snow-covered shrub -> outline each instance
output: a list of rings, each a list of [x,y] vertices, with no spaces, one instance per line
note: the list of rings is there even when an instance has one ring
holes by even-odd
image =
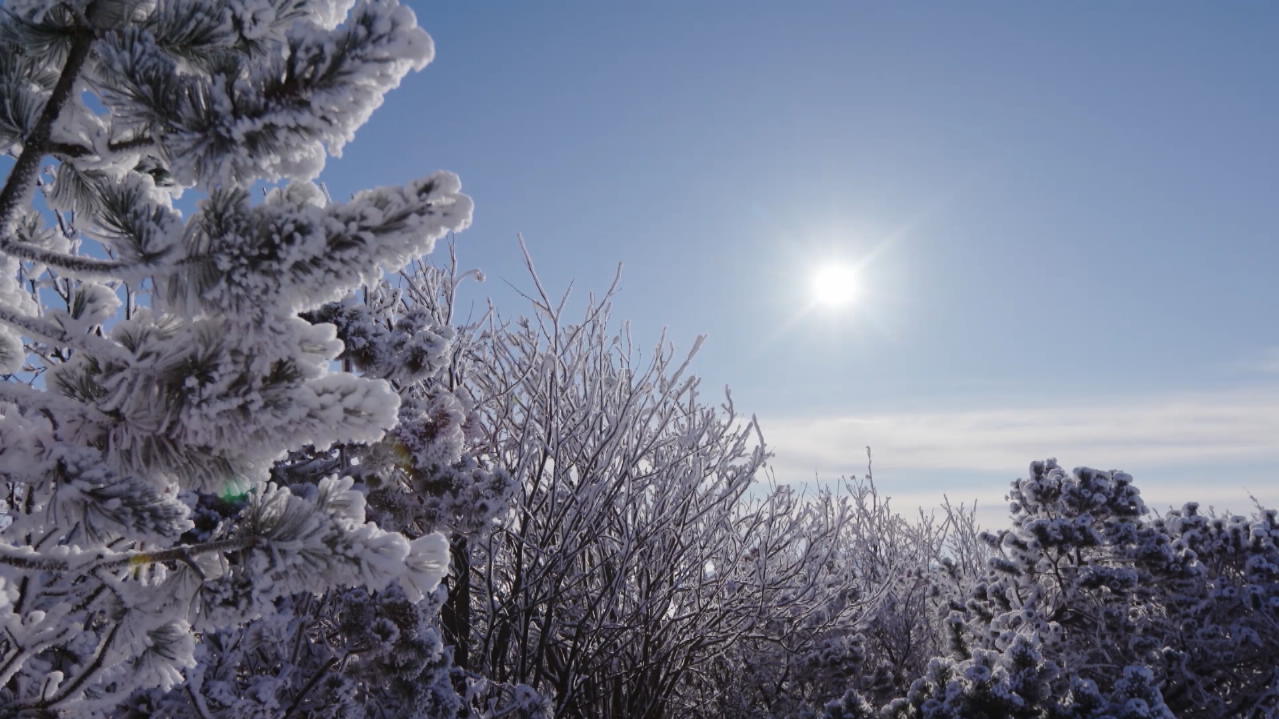
[[[444,655],[429,639],[430,606],[413,603],[434,593],[448,566],[447,539],[431,527],[396,520],[362,491],[343,451],[388,445],[387,429],[411,426],[396,447],[435,427],[440,405],[403,388],[435,368],[440,326],[410,320],[406,368],[363,363],[361,376],[333,367],[345,350],[333,323],[301,317],[431,250],[436,239],[469,223],[472,204],[449,172],[331,203],[310,181],[405,74],[430,62],[433,47],[409,10],[394,1],[114,0],[10,2],[0,20],[0,144],[18,156],[0,195],[0,389],[0,474],[5,492],[0,537],[0,715],[105,712],[140,687],[175,687],[188,669],[234,658],[221,640],[268,646],[282,636],[304,640],[331,629],[264,620],[241,632],[219,633],[266,615],[321,616],[295,607],[309,594],[347,586],[355,593],[382,590],[405,621],[376,622],[344,643],[425,641],[412,655],[428,666]],[[201,714],[210,711],[204,698],[244,690],[243,685],[186,687]],[[192,187],[204,198],[190,217],[173,209],[176,196]],[[288,181],[257,204],[247,190],[258,180]],[[265,675],[253,690],[265,697],[277,678]],[[404,463],[417,470],[421,460],[410,445]],[[320,683],[354,681],[345,673],[320,677]],[[433,459],[447,465],[452,445]],[[314,602],[341,601],[336,592]]]
[[[1279,551],[1279,532],[1274,511],[1260,511],[1251,518],[1203,516],[1194,503],[1161,516],[1149,514],[1128,474],[1080,468],[1069,474],[1051,461],[1032,464],[1030,477],[1015,483],[1011,492],[1014,528],[988,538],[1002,553],[986,583],[964,606],[966,632],[977,646],[999,648],[1013,633],[1038,633],[1069,676],[1087,679],[1106,689],[1131,666],[1150,672],[1172,711],[1179,717],[1231,717],[1279,709]]]
[[[904,693],[946,643],[935,619],[946,585],[967,575],[983,553],[976,542],[972,509],[946,504],[939,515],[922,513],[913,520],[896,513],[868,474],[864,479],[847,480],[839,490],[820,492],[807,503],[825,516],[845,515],[842,522],[806,521],[796,526],[805,539],[835,548],[830,558],[809,570],[818,574],[809,597],[778,597],[773,601],[772,618],[719,654],[702,690],[705,700],[701,716],[772,717],[810,717],[812,708],[840,698],[851,687],[866,693],[866,703],[883,703]],[[946,562],[952,572],[939,571]]]
[[[1063,719],[1271,717],[1279,713],[1279,529],[1274,510],[1259,510],[1251,517],[1202,515],[1194,503],[1162,515],[1150,513],[1127,473],[1080,468],[1069,474],[1051,460],[1031,464],[1030,477],[1014,482],[1010,493],[1013,528],[983,535],[995,553],[984,576],[951,601],[944,621],[951,639],[949,656],[935,658],[905,696],[885,705],[880,715],[894,719],[949,717],[1059,717]],[[860,695],[855,693],[825,708],[829,717],[858,716]]]
[[[1140,667],[1128,667],[1110,686],[1109,695],[1103,695],[1094,682],[1064,673],[1058,664],[1044,654],[1034,635],[1019,635],[1002,651],[976,650],[967,659],[935,658],[930,662],[924,676],[914,682],[906,698],[894,700],[878,714],[883,719],[1177,719],[1164,702],[1150,672]],[[827,706],[825,716],[829,719],[860,719],[875,716],[866,712],[867,705],[858,703],[856,693],[851,693]]]
[[[643,356],[609,322],[610,293],[588,302],[581,320],[568,321],[561,301],[549,298],[534,273],[533,317],[506,324],[495,317],[474,349],[470,383],[481,429],[480,452],[519,481],[510,519],[487,537],[454,545],[455,575],[445,625],[459,664],[502,683],[527,685],[553,699],[558,717],[645,717],[694,716],[712,714],[718,659],[751,637],[806,625],[841,623],[862,611],[863,597],[830,590],[839,548],[833,540],[850,515],[839,502],[810,502],[783,487],[750,494],[766,458],[753,418],[740,417],[728,397],[720,407],[705,402],[684,358],[664,342]],[[829,638],[832,653],[841,638],[815,630],[799,642],[805,651]]]
[[[764,458],[761,449],[750,445],[754,427],[698,402],[696,384],[668,347],[660,347],[647,364],[638,366],[624,336],[611,336],[604,304],[592,304],[582,324],[565,323],[555,303],[542,296],[534,317],[507,328],[494,323],[475,377],[487,452],[520,482],[510,523],[469,548],[469,589],[468,623],[454,627],[459,660],[497,680],[527,684],[554,697],[558,716],[662,715],[689,658],[701,656],[701,645],[720,646],[739,620],[719,612],[717,594],[731,591],[731,581],[714,561],[727,552],[748,550],[727,545],[734,538],[726,520]],[[731,626],[715,632],[703,624],[712,617]]]

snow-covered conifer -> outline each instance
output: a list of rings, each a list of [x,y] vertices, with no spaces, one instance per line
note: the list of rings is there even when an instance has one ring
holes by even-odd
[[[382,529],[395,529],[416,536],[445,530],[455,542],[484,535],[503,511],[514,488],[510,475],[490,467],[472,452],[466,430],[474,412],[465,393],[467,328],[451,329],[452,291],[458,281],[455,273],[419,264],[395,283],[383,282],[303,315],[310,321],[333,323],[345,348],[337,359],[368,376],[386,380],[400,396],[399,420],[379,442],[351,443],[294,451],[272,469],[277,480],[301,493],[323,477],[338,472],[354,478],[367,502],[366,512]],[[359,586],[322,595],[297,595],[277,600],[274,612],[242,627],[210,636],[186,691],[136,696],[133,704],[140,713],[229,717],[282,715],[445,719],[455,716],[485,716],[492,696],[509,689],[455,666],[440,625],[442,589],[415,603],[394,586],[376,593]],[[518,692],[509,687],[511,696],[494,709],[508,710]]]
[[[1203,717],[1269,716],[1279,709],[1279,624],[1279,530],[1273,510],[1259,511],[1254,517],[1202,515],[1194,503],[1161,516],[1148,510],[1129,474],[1080,468],[1068,473],[1051,460],[1032,463],[1029,477],[1013,483],[1010,494],[1013,528],[985,535],[995,553],[985,577],[951,604],[952,658],[938,661],[961,675],[977,661],[1007,662],[1034,649],[1039,654],[1036,696],[1021,695],[1027,706],[1048,707],[1037,695],[1105,697],[1104,703],[1073,699],[1057,709],[1064,716]],[[935,696],[955,694],[955,685],[929,678],[933,685],[912,689],[912,694]],[[900,716],[930,716],[917,701],[918,713]]]
[[[0,536],[0,713],[103,713],[140,687],[172,688],[211,646],[196,640],[276,611],[298,596],[338,587],[386,591],[408,605],[434,593],[448,566],[447,539],[423,526],[382,527],[361,486],[340,463],[330,473],[281,471],[278,463],[293,451],[323,456],[327,448],[381,443],[407,410],[391,372],[371,371],[364,377],[333,367],[345,349],[332,323],[300,317],[430,250],[438,237],[468,225],[472,206],[452,174],[441,172],[406,185],[365,191],[346,202],[331,202],[310,182],[406,73],[430,62],[433,47],[409,9],[392,0],[156,0],[24,0],[8,4],[0,23],[0,143],[16,158],[0,195],[0,382],[0,473],[5,493]],[[190,216],[175,210],[175,198],[193,188],[203,200]],[[247,190],[260,180],[286,182],[260,203]]]

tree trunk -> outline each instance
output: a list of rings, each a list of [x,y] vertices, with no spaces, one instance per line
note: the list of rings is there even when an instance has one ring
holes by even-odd
[[[469,657],[471,625],[471,579],[469,549],[466,537],[456,536],[450,540],[450,547],[454,576],[448,597],[442,609],[442,620],[446,639],[454,648],[454,664],[465,671],[471,669]]]

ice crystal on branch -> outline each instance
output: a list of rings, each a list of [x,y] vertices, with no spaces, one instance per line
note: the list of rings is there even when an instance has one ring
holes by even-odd
[[[951,636],[951,655],[934,658],[906,695],[888,703],[878,714],[886,719],[933,719],[986,716],[1068,719],[1215,719],[1274,716],[1279,707],[1279,639],[1275,629],[1279,614],[1279,530],[1273,510],[1260,510],[1252,517],[1203,515],[1194,503],[1161,515],[1149,512],[1129,474],[1080,467],[1069,473],[1050,460],[1032,463],[1028,477],[1014,482],[1009,496],[1013,528],[983,535],[994,554],[976,581],[950,598],[944,620]],[[825,707],[828,717],[862,716],[847,709],[857,697]]]
[[[173,687],[199,662],[223,631],[278,612],[296,598],[343,586],[394,594],[410,605],[433,593],[448,567],[448,542],[433,526],[382,527],[342,462],[313,472],[280,471],[284,457],[375,445],[403,419],[401,372],[339,372],[332,361],[345,350],[332,324],[299,316],[404,266],[470,221],[471,205],[454,174],[439,172],[402,187],[377,188],[330,205],[310,182],[406,73],[430,62],[433,45],[408,8],[393,0],[346,2],[291,0],[75,0],[67,2],[9,2],[0,23],[0,144],[16,158],[0,196],[0,373],[0,474],[5,500],[0,528],[0,713],[104,713],[139,689]],[[189,218],[174,208],[174,199],[189,187],[206,197]],[[252,202],[247,188],[257,181],[286,181],[263,202]]]

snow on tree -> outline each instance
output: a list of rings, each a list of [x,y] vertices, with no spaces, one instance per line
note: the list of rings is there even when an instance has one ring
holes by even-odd
[[[509,708],[521,693],[455,667],[439,626],[443,589],[413,603],[394,587],[375,593],[358,586],[317,596],[301,594],[276,600],[275,611],[245,626],[208,636],[186,691],[148,693],[133,699],[131,708],[139,715],[227,717],[296,715],[342,719],[483,716],[488,700],[503,697],[497,708]],[[304,314],[309,321],[332,321],[345,348],[337,360],[390,383],[400,396],[399,421],[378,443],[341,443],[325,449],[295,451],[273,468],[275,478],[300,492],[329,474],[340,473],[353,477],[367,501],[367,515],[381,527],[418,535],[443,529],[454,539],[483,536],[505,510],[514,487],[509,474],[493,469],[471,451],[468,430],[474,411],[464,389],[467,331],[450,328],[456,274],[419,264],[395,287],[386,282]]]
[[[703,690],[707,705],[700,716],[771,717],[808,717],[810,708],[840,698],[851,686],[865,694],[865,701],[883,703],[904,693],[936,654],[944,650],[946,638],[934,618],[956,577],[966,577],[985,555],[974,528],[975,508],[945,504],[939,513],[923,513],[912,519],[895,512],[868,472],[864,478],[847,480],[838,488],[819,492],[805,503],[822,508],[825,515],[847,514],[847,520],[835,526],[836,531],[827,538],[821,521],[798,524],[801,536],[827,542],[837,549],[821,569],[819,590],[810,602],[776,601],[772,619],[721,653]]]
[[[830,719],[876,715],[889,719],[938,719],[954,717],[1026,717],[1060,719],[1139,719],[1269,717],[1279,711],[1279,528],[1274,510],[1259,509],[1252,517],[1202,515],[1194,503],[1158,516],[1149,512],[1129,474],[1081,468],[1069,473],[1050,460],[1031,464],[1030,477],[1014,482],[1010,493],[1013,527],[983,536],[993,551],[988,570],[951,602],[944,620],[951,637],[950,654],[934,658],[904,696],[892,701],[873,714],[856,690],[824,708]]]
[[[447,233],[468,226],[472,207],[455,176],[443,171],[406,185],[365,191],[346,202],[331,202],[310,182],[406,73],[430,62],[433,47],[410,10],[391,0],[157,0],[24,1],[9,3],[0,23],[0,142],[16,159],[0,195],[0,412],[0,472],[5,492],[0,536],[0,715],[103,712],[141,687],[172,688],[210,647],[196,640],[274,612],[280,602],[342,586],[387,591],[410,605],[434,591],[447,570],[447,539],[428,527],[404,524],[392,532],[370,519],[378,514],[342,464],[298,474],[275,467],[286,455],[381,443],[388,430],[423,408],[401,398],[394,373],[371,371],[364,377],[333,367],[345,349],[332,324],[299,316],[405,265]],[[190,217],[173,208],[186,189],[203,198]],[[258,181],[284,181],[258,204],[248,191]]]
[[[452,328],[451,298],[460,276],[420,267],[396,285],[386,280],[470,220],[471,204],[450,172],[332,202],[312,181],[404,75],[429,63],[434,49],[409,9],[392,0],[14,0],[0,14],[0,147],[14,158],[0,205],[0,716],[402,717],[689,716],[1115,719],[1267,717],[1279,714],[1279,526],[1272,509],[1246,517],[1203,514],[1196,505],[1152,515],[1126,474],[1037,463],[1012,489],[1013,526],[975,546],[971,515],[949,513],[943,526],[907,522],[880,505],[872,484],[806,499],[782,487],[751,495],[767,457],[753,419],[703,401],[698,381],[664,341],[647,359],[608,324],[608,294],[574,324],[538,283],[530,319]],[[199,198],[194,213],[176,209],[186,191]]]
[[[849,507],[835,500],[813,502],[788,488],[760,486],[766,454],[753,418],[738,415],[729,395],[719,405],[705,402],[687,357],[662,340],[650,354],[637,351],[626,331],[613,328],[609,315],[613,290],[587,301],[581,317],[570,319],[563,299],[549,296],[530,263],[533,315],[508,323],[495,316],[471,350],[470,383],[480,430],[477,450],[519,481],[509,519],[487,535],[455,543],[445,626],[458,663],[495,681],[531,687],[553,701],[557,717],[684,717],[732,715],[720,698],[725,656],[737,658],[776,637],[811,667],[838,648],[880,592],[851,592],[839,538],[852,517]],[[752,677],[738,670],[729,680],[740,685]]]

